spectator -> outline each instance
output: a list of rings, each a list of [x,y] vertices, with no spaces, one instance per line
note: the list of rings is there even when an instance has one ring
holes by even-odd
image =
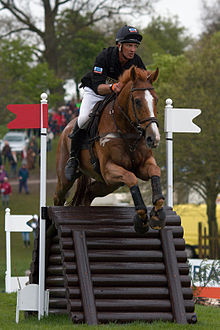
[[[4,165],[1,165],[0,168],[0,184],[4,182],[4,178],[7,177],[8,177],[8,175],[4,168]]]
[[[76,111],[76,105],[75,100],[73,97],[72,100],[67,102],[67,106],[71,109],[72,113],[75,111]]]
[[[59,114],[54,110],[51,111],[50,122],[50,127],[51,127],[54,134],[55,137],[58,133],[59,135],[60,130],[61,120],[61,115]]]
[[[27,152],[27,167],[30,171],[30,169],[34,169],[35,168],[35,164],[36,156],[35,150],[33,142],[30,142]]]
[[[24,187],[25,193],[28,194],[29,194],[28,186],[27,182],[29,175],[28,168],[27,170],[26,164],[23,163],[21,168],[20,168],[18,173],[19,183],[19,193],[23,192],[22,191],[23,186]]]
[[[12,189],[10,183],[8,181],[8,177],[6,176],[4,177],[4,181],[0,186],[1,192],[2,208],[3,209],[7,208],[8,206],[9,208],[9,203],[11,192],[12,194]]]
[[[10,169],[10,176],[11,178],[15,178],[16,177],[17,165],[17,158],[16,153],[17,152],[13,151],[11,153],[10,166],[11,164]]]
[[[30,247],[30,233],[28,232],[22,232],[22,239],[23,237],[24,246],[25,248]]]
[[[39,148],[38,144],[36,140],[36,136],[33,135],[31,138],[30,143],[29,141],[29,145],[30,147],[30,144],[33,149],[36,155],[38,154]]]
[[[27,164],[27,152],[26,147],[25,145],[21,153],[22,163],[23,164]]]
[[[67,124],[68,123],[72,120],[75,116],[72,111],[71,109],[68,109],[66,113],[65,114]]]
[[[59,133],[61,133],[67,124],[66,118],[65,113],[66,115],[66,106],[62,106],[58,108],[59,122]]]
[[[32,136],[32,137],[29,143],[27,151],[27,157],[28,159],[28,155],[32,155],[30,156],[34,158],[33,159],[34,163],[32,168],[34,168],[36,163],[37,157],[37,156],[39,153],[39,148],[38,144],[36,140],[36,136]],[[31,148],[31,152],[29,151]]]
[[[6,159],[7,161],[7,158],[10,163],[11,155],[11,148],[8,142],[8,141],[5,140],[4,142],[4,146],[2,150],[2,154],[4,157],[4,164],[6,164]]]
[[[54,137],[54,135],[50,127],[48,127],[47,140],[47,151],[51,151],[52,149],[52,141]]]

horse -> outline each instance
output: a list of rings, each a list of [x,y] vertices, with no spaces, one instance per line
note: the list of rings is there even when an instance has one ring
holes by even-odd
[[[80,176],[71,182],[67,180],[64,173],[64,169],[69,156],[70,146],[71,139],[67,136],[71,133],[77,118],[73,119],[65,128],[61,134],[59,140],[56,157],[56,170],[58,179],[54,196],[54,205],[64,205],[66,201],[66,195],[72,186],[76,187],[75,193],[70,201],[69,205],[78,206],[90,206],[94,198],[99,197],[103,197],[119,188],[120,186],[125,185],[129,188],[134,204],[136,212],[134,218],[134,227],[136,232],[141,233],[145,233],[151,228],[161,230],[165,224],[165,212],[163,207],[164,199],[161,188],[160,179],[160,169],[155,160],[152,149],[158,147],[160,138],[157,115],[157,103],[158,99],[153,84],[157,79],[159,72],[158,68],[154,71],[148,71],[132,66],[119,77],[119,81],[123,87],[118,95],[106,105],[100,116],[97,135],[93,141],[92,150],[98,161],[99,167],[99,171],[95,169],[91,162],[91,154],[87,148],[80,151],[79,160]],[[153,205],[150,215],[144,202],[138,184],[138,179],[145,181],[151,180],[152,192],[152,201]]]

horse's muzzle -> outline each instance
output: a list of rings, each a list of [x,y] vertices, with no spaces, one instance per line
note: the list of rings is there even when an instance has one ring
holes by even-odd
[[[153,137],[151,136],[147,136],[145,140],[148,147],[150,148],[154,148],[158,147],[159,143],[159,140],[157,140]]]

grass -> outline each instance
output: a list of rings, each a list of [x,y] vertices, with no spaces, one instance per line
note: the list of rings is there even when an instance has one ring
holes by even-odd
[[[38,320],[37,316],[33,316],[26,319],[25,320],[23,312],[20,312],[20,317],[18,326],[15,322],[16,294],[14,293],[12,294],[0,293],[0,329],[4,330],[19,329],[61,329],[63,330],[72,328],[81,330],[84,329],[99,330],[104,329],[131,330],[154,329],[188,329],[190,328],[195,329],[214,330],[220,329],[220,321],[219,308],[211,306],[208,307],[204,306],[196,305],[196,311],[198,319],[197,323],[193,325],[182,325],[173,323],[163,322],[154,322],[150,324],[142,322],[135,322],[128,324],[117,324],[111,323],[111,324],[95,326],[81,325],[73,325],[69,319],[67,315],[50,315],[46,317],[39,321]]]
[[[16,297],[16,293],[8,294],[4,293],[4,287],[6,263],[5,250],[4,212],[1,211],[0,222],[0,306],[0,330],[15,329],[68,329],[72,328],[77,329],[102,329],[132,329],[136,330],[141,329],[187,329],[193,327],[193,329],[220,329],[220,317],[219,308],[215,307],[207,307],[196,305],[196,311],[198,319],[198,323],[194,325],[178,325],[173,323],[157,322],[150,324],[140,322],[136,322],[129,324],[122,325],[116,324],[101,325],[97,326],[77,325],[73,326],[67,315],[50,315],[38,322],[37,316],[24,319],[24,313],[20,311],[20,321],[18,325],[15,322]],[[30,195],[17,194],[17,186],[13,186],[13,193],[10,202],[11,214],[39,214],[39,184],[29,184]],[[23,276],[30,265],[32,256],[33,242],[33,236],[31,232],[31,249],[24,248],[21,233],[11,233],[12,265],[12,275]],[[55,153],[58,140],[56,139],[53,146],[53,151],[48,153],[47,164],[47,178],[55,178]],[[47,205],[53,205],[52,198],[55,187],[55,183],[47,185]],[[35,170],[31,171],[29,180],[39,178],[39,166]]]

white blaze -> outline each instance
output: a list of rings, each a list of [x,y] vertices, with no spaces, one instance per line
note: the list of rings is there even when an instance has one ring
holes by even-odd
[[[153,97],[149,91],[150,90],[146,90],[145,93],[145,98],[147,102],[150,113],[150,117],[155,117],[153,109]],[[160,136],[157,124],[156,123],[152,123],[151,126],[152,130],[155,135],[156,139],[159,141],[160,140]]]

